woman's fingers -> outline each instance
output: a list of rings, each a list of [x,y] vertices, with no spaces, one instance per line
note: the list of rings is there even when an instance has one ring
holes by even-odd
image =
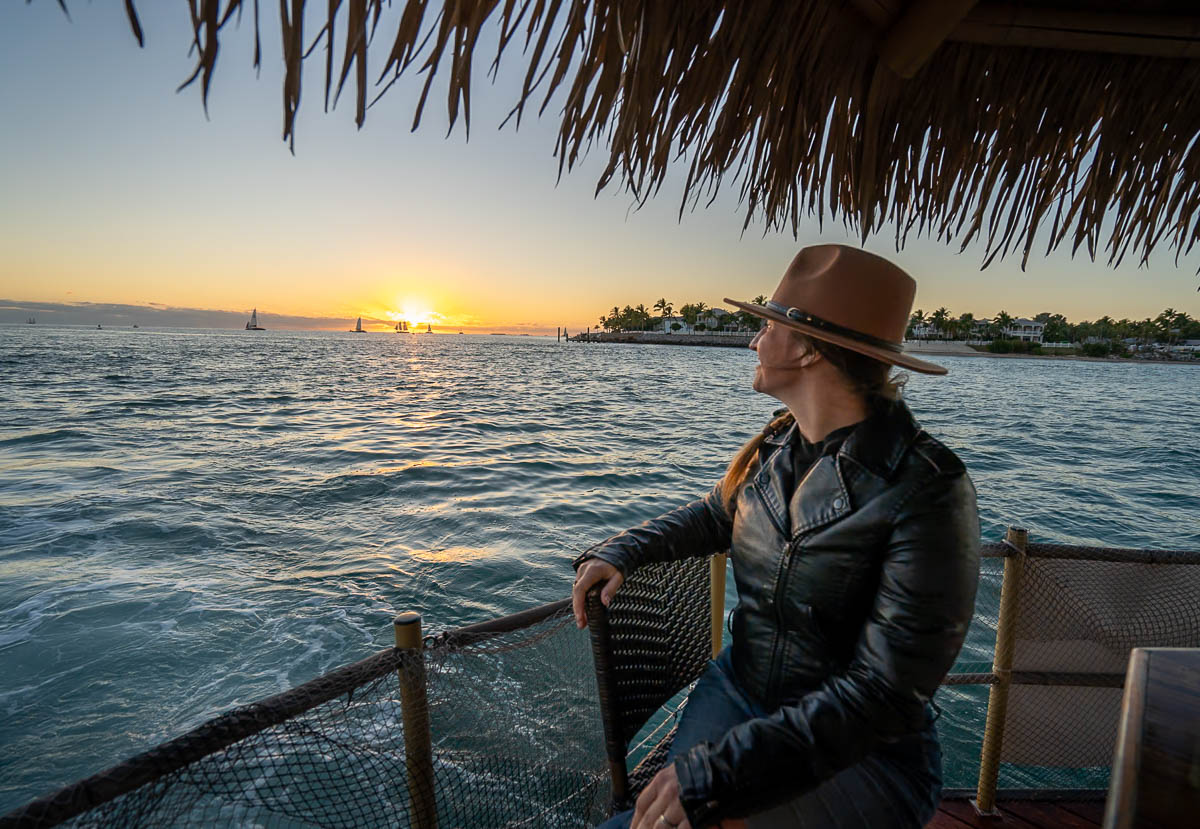
[[[652,810],[658,794],[659,784],[659,779],[657,775],[643,790],[635,802],[635,812],[631,824],[631,829],[646,829],[652,825],[648,818],[649,815],[653,815],[656,821],[658,814]]]
[[[614,573],[608,577],[607,582],[601,592],[601,600],[605,607],[609,606],[613,598],[622,585],[625,578],[614,568]]]
[[[659,771],[637,799],[631,829],[662,829],[673,826],[683,829],[689,829],[686,813],[679,799],[679,784],[673,765],[669,765]]]
[[[577,627],[582,628],[586,625],[585,603],[587,591],[596,583],[607,580],[608,583],[602,591],[601,600],[607,606],[623,582],[623,577],[615,566],[599,560],[590,560],[583,563],[578,570],[572,590],[572,607]]]

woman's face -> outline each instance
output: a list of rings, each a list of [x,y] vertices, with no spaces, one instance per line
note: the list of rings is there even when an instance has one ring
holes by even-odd
[[[758,354],[758,361],[753,382],[753,390],[779,398],[780,392],[797,382],[801,371],[812,362],[814,352],[807,340],[786,326],[767,320],[748,346]]]

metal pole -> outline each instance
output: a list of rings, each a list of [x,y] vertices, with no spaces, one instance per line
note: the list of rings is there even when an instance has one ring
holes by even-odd
[[[712,655],[715,659],[721,650],[724,616],[724,600],[726,580],[726,554],[721,553],[713,556],[710,560],[710,590]]]
[[[423,652],[422,626],[420,613],[406,612],[394,618],[395,647],[407,653],[398,671],[400,686],[408,789],[412,811],[412,826],[416,829],[436,829],[437,821],[432,754],[431,732],[426,692],[426,676]]]
[[[993,663],[995,682],[990,688],[986,722],[981,754],[977,794],[975,805],[980,814],[996,815],[995,797],[1010,687],[1018,604],[1028,539],[1027,530],[1009,526],[1005,539],[1014,551],[1005,559]]]

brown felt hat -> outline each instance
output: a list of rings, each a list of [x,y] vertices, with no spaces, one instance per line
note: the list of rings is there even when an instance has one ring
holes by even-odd
[[[741,302],[727,298],[725,302],[755,315],[792,328],[805,334],[866,355],[883,362],[923,373],[945,375],[948,369],[904,354],[902,343],[909,320],[917,284],[906,272],[886,259],[857,248],[841,245],[819,245],[803,248],[789,266],[771,299],[766,305]]]

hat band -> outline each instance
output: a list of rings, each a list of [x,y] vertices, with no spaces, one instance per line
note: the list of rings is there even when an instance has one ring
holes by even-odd
[[[886,340],[833,323],[794,307],[788,307],[773,301],[768,301],[765,307],[794,321],[807,325],[825,332],[851,339],[864,344],[898,353],[903,353],[902,345]]]

